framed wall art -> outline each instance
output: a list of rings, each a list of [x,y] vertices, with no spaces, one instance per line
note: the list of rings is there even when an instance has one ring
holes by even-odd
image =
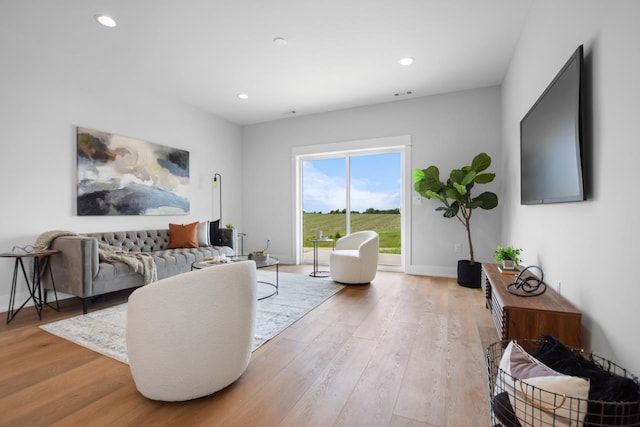
[[[188,198],[189,170],[189,152],[141,140],[89,129],[77,126],[77,212],[78,216],[99,215],[185,215],[189,213],[190,205]]]

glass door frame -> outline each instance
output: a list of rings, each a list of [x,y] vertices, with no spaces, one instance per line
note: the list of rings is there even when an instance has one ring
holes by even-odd
[[[293,228],[295,263],[299,264],[304,261],[303,256],[304,247],[303,236],[302,164],[304,160],[324,159],[358,155],[379,154],[394,152],[399,152],[401,156],[401,247],[400,266],[379,266],[379,270],[396,271],[404,271],[410,257],[411,239],[411,192],[412,188],[411,181],[411,139],[409,135],[401,136],[318,145],[298,147],[294,147],[292,151],[292,165],[295,187],[294,210],[295,214]],[[350,215],[349,208],[346,212],[347,227],[349,227]],[[349,197],[349,186],[347,181],[347,197]],[[350,163],[346,162],[347,174]]]

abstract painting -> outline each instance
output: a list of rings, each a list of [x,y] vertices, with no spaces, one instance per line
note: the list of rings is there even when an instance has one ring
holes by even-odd
[[[145,141],[84,128],[77,126],[77,174],[78,178],[77,211],[78,216],[99,215],[185,215],[189,213],[190,205],[188,198],[189,170],[189,152]]]

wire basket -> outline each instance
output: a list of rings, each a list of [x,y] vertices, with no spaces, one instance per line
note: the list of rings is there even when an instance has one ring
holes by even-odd
[[[640,401],[626,402],[610,402],[598,400],[586,400],[538,389],[510,375],[499,367],[505,349],[510,341],[504,340],[491,344],[487,349],[486,355],[487,360],[491,426],[519,427],[576,426],[594,427],[599,426],[640,426]],[[570,349],[587,360],[593,362],[608,373],[629,379],[639,385],[638,378],[623,368],[604,358],[575,349]],[[518,344],[527,352],[532,353],[542,341],[538,340],[517,340]],[[559,417],[555,418],[556,408],[572,408]],[[507,394],[509,390],[522,390],[522,393]],[[548,416],[541,416],[542,412],[546,412]],[[545,396],[538,399],[534,396]],[[577,412],[573,408],[581,408]]]

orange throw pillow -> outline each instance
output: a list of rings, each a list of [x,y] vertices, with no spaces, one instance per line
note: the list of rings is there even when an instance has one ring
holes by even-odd
[[[184,225],[176,224],[169,224],[169,228],[170,240],[168,245],[168,249],[185,248],[199,248],[197,234],[198,222],[193,223]]]

